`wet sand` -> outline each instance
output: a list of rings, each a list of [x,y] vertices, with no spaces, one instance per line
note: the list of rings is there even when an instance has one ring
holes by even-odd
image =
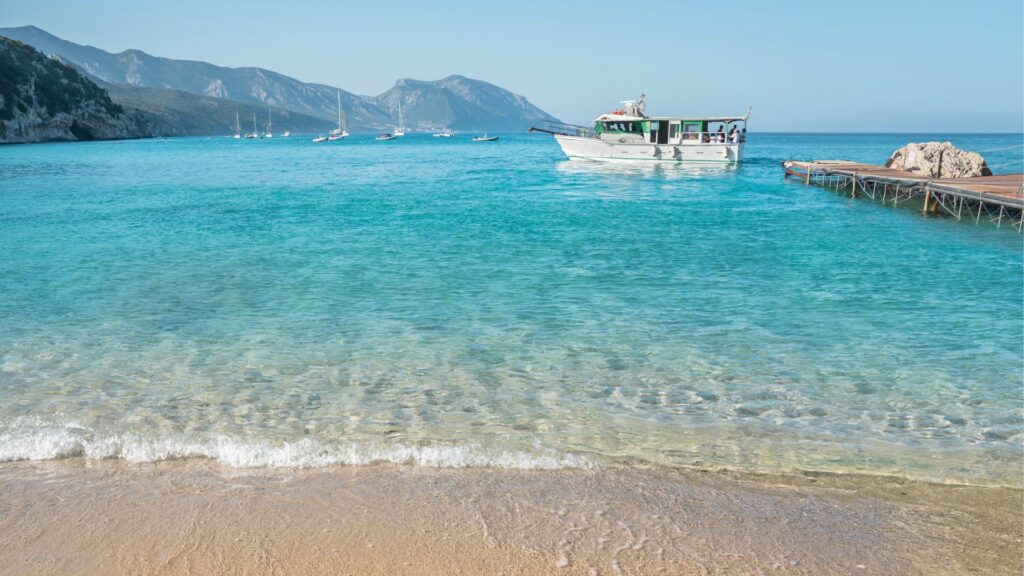
[[[308,470],[237,470],[204,460],[164,462],[142,465],[76,460],[0,464],[0,573],[14,575],[61,574],[342,574],[568,574],[1021,574],[1024,500],[1021,490],[940,485],[863,476],[775,476],[682,470],[519,471],[484,469],[437,469],[389,465]]]

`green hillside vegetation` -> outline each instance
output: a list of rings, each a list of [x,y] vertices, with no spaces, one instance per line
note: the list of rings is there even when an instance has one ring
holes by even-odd
[[[32,47],[15,40],[0,36],[0,142],[33,142],[55,140],[84,140],[140,137],[151,134],[144,115],[134,110],[128,110],[113,101],[107,92],[73,67],[43,54]]]
[[[34,108],[44,110],[47,115],[54,116],[60,113],[72,114],[85,101],[96,102],[107,114],[118,115],[124,112],[123,108],[112,101],[107,92],[82,75],[73,67],[47,57],[30,46],[12,39],[0,36],[0,96],[3,100],[0,104],[0,120],[13,120],[16,112],[27,113]]]

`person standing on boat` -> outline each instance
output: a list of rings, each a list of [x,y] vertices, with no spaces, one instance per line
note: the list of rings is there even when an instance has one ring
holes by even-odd
[[[734,123],[728,133],[728,141],[731,143],[738,143],[739,136],[738,127]]]

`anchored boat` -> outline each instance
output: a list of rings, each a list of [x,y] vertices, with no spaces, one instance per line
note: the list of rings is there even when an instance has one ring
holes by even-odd
[[[256,123],[256,116],[254,111],[253,114],[253,132],[245,135],[245,139],[258,139],[259,135]]]
[[[340,96],[340,90],[338,90],[337,95],[338,117],[338,128],[330,131],[326,139],[326,141],[330,142],[342,140],[349,135],[347,129]],[[313,140],[317,142],[322,140]]]
[[[401,99],[399,99],[398,104],[398,111],[399,119],[398,123],[393,132],[394,137],[400,137],[405,135],[406,129],[404,123],[404,116],[403,116]]]
[[[644,95],[638,100],[621,101],[624,107],[596,118],[593,128],[565,124],[551,123],[541,127],[531,127],[528,131],[552,134],[568,158],[604,161],[651,161],[686,162],[736,163],[740,161],[746,137],[746,125],[750,110],[741,116],[695,117],[676,117],[646,116]]]

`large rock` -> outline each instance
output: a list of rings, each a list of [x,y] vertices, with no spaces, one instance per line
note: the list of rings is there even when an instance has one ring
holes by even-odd
[[[981,176],[988,176],[992,174],[981,155],[977,153],[960,150],[948,142],[927,142],[925,143],[911,143],[895,151],[886,163],[886,167],[903,170],[933,178],[959,178]]]

